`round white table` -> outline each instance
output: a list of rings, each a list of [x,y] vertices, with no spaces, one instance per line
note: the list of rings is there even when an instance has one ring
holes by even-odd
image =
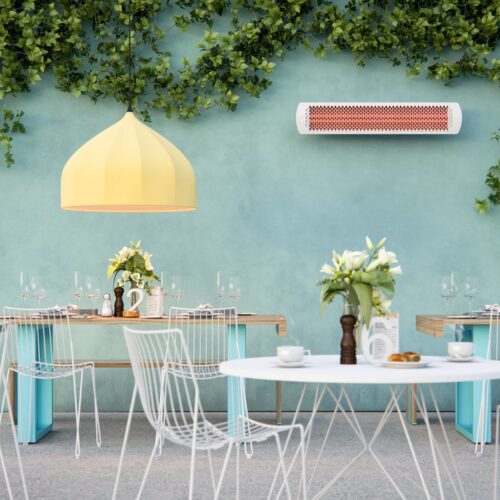
[[[404,494],[373,450],[373,444],[381,432],[391,414],[396,411],[417,470],[422,490],[426,498],[430,499],[432,495],[415,452],[399,402],[406,384],[418,384],[417,405],[426,425],[436,477],[439,497],[445,499],[445,493],[440,468],[440,461],[444,468],[451,487],[457,497],[463,499],[467,498],[441,416],[433,389],[431,384],[500,379],[500,361],[478,359],[465,363],[451,362],[442,357],[423,356],[422,361],[429,361],[429,366],[422,368],[392,368],[373,365],[368,363],[359,355],[357,365],[339,365],[339,355],[315,355],[305,357],[304,367],[290,368],[280,366],[276,357],[249,358],[223,362],[220,366],[221,373],[236,377],[271,381],[296,382],[304,384],[293,420],[294,424],[300,412],[307,386],[313,383],[316,387],[310,418],[305,430],[306,448],[308,450],[314,418],[324,397],[330,397],[334,403],[334,410],[313,470],[308,479],[308,488],[312,483],[313,477],[337,415],[341,413],[347,420],[354,433],[363,445],[363,449],[336,474],[313,498],[318,499],[324,496],[345,472],[364,454],[368,453],[373,457],[400,497],[405,498]],[[387,406],[373,435],[367,440],[360,425],[347,391],[347,386],[352,384],[383,384],[389,386],[390,397]],[[445,457],[431,428],[428,414],[427,401],[432,401],[449,456]],[[340,385],[340,390],[334,389],[333,384]]]

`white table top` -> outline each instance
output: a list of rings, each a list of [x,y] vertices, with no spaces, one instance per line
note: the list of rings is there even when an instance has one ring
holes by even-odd
[[[500,361],[484,360],[478,358],[472,362],[460,363],[447,361],[445,357],[424,356],[423,360],[430,361],[430,365],[424,368],[402,369],[377,366],[367,363],[362,356],[358,356],[358,365],[339,365],[339,355],[315,355],[306,357],[305,366],[300,368],[285,368],[278,366],[278,362],[276,357],[249,358],[223,362],[220,366],[221,373],[232,376],[254,379],[274,381],[310,383],[375,384],[443,383],[471,381],[489,379],[500,379]]]

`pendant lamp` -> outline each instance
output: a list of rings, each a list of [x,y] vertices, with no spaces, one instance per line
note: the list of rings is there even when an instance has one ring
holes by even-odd
[[[131,17],[129,1],[129,30],[128,34],[129,50],[129,108],[122,119],[90,140],[74,153],[67,162],[63,170],[61,180],[61,207],[67,210],[97,212],[168,212],[196,210],[196,181],[194,172],[190,163],[181,151],[166,139],[136,118],[132,110],[130,86],[131,76],[131,41],[130,37]]]

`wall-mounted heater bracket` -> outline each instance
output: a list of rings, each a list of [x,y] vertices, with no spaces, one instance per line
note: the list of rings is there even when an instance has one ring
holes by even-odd
[[[335,103],[300,103],[297,108],[296,115],[296,125],[300,134],[347,135],[373,135],[384,134],[388,135],[409,134],[458,134],[461,128],[462,116],[460,105],[455,103]]]

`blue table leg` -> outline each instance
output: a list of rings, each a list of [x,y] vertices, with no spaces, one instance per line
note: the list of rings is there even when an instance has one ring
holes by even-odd
[[[53,418],[53,381],[49,379],[38,379],[18,374],[17,381],[17,405],[18,427],[18,441],[22,443],[35,443],[52,430]],[[17,332],[18,356],[18,366],[32,366],[33,362],[52,363],[52,352],[47,350],[44,346],[52,346],[51,338],[53,333],[52,325],[20,325]]]
[[[482,381],[475,382],[462,382],[456,384],[455,424],[456,430],[462,434],[472,442],[476,442],[480,416],[481,400],[483,385]],[[473,325],[464,329],[463,336],[463,341],[474,342],[474,354],[479,357],[486,358],[488,345],[489,325]],[[484,416],[484,422],[486,426],[486,443],[491,443],[491,384],[487,380],[485,395],[486,401],[488,402]]]
[[[228,429],[229,433],[234,435],[237,428],[238,419],[239,415],[246,415],[245,408],[246,402],[241,399],[241,388],[240,383],[245,383],[236,377],[227,377],[227,402],[228,424]],[[228,358],[230,360],[246,358],[246,325],[228,325],[227,330]],[[239,348],[239,357],[238,355]]]

